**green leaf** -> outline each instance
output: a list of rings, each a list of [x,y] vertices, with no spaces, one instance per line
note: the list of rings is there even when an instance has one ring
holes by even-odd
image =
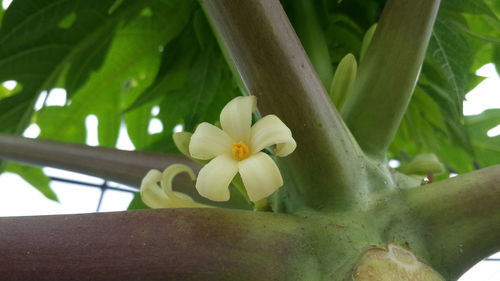
[[[209,46],[210,43],[213,39],[213,35],[208,23],[205,15],[202,10],[198,9],[194,14],[193,21],[193,26],[199,45],[203,48],[207,46]]]
[[[0,131],[7,133],[20,133],[27,124],[28,123],[26,111],[33,103],[32,97],[28,91],[23,90],[20,93],[0,99]]]
[[[441,9],[444,9],[459,12],[473,14],[482,14],[490,16],[496,19],[496,16],[488,6],[483,0],[443,0],[441,3]]]
[[[23,165],[18,163],[9,162],[6,167],[6,171],[9,172],[15,173],[22,177],[26,181],[33,186],[39,191],[47,198],[54,201],[58,202],[57,196],[54,192],[50,187],[49,182],[50,184],[50,178],[46,176],[43,172],[41,168]]]
[[[336,14],[328,16],[328,24],[325,30],[325,34],[329,48],[332,63],[336,66],[347,53],[359,54],[361,50],[361,46],[364,32],[360,26],[348,16]]]
[[[49,139],[53,139],[70,142],[85,143],[86,139],[86,135],[85,118],[80,118],[80,116],[72,115],[71,112],[70,107],[48,106],[39,111],[35,116],[36,124],[41,128],[40,138]],[[71,126],[67,120],[71,120]]]
[[[470,116],[466,116],[466,124],[476,156],[477,161],[480,167],[485,167],[500,164],[500,135],[493,137],[487,136],[487,132],[491,129],[499,125],[500,125],[500,109],[489,109],[478,115]]]
[[[442,111],[433,99],[426,94],[421,88],[417,88],[401,125],[393,143],[390,148],[390,153],[389,157],[395,157],[402,160],[408,160],[419,154],[426,153],[434,153],[449,168],[456,172],[466,172],[473,169],[473,159],[470,153],[456,142],[455,137],[449,129],[449,125],[443,116]]]
[[[131,141],[134,145],[137,150],[143,150],[151,141],[151,137],[148,132],[148,127],[150,122],[152,118],[151,112],[153,105],[148,105],[150,106],[145,106],[133,111],[126,113],[125,118],[126,123],[127,127],[127,131]]]
[[[137,192],[136,194],[135,192],[133,199],[129,205],[127,209],[128,210],[147,209],[152,209],[145,205],[141,198],[141,196],[139,192]]]
[[[0,8],[0,28],[1,28],[3,16],[4,16],[5,10],[2,8],[4,7]]]
[[[221,77],[221,62],[220,57],[215,57],[215,44],[213,44],[200,53],[197,57],[188,77],[188,83],[186,89],[186,94],[193,102],[193,107],[191,107],[190,114],[185,123],[187,131],[194,130],[196,124],[206,112],[213,99]]]
[[[427,54],[427,60],[432,61],[437,68],[442,72],[449,85],[449,89],[445,89],[451,97],[449,106],[453,106],[459,114],[458,118],[461,118],[462,112],[462,105],[465,95],[468,83],[467,81],[469,70],[472,65],[473,59],[473,54],[467,41],[463,37],[450,23],[453,20],[441,13],[437,19],[434,28],[429,44]]]
[[[192,27],[188,25],[181,35],[167,45],[163,51],[161,65],[155,80],[125,111],[130,111],[143,105],[154,101],[159,102],[160,99],[172,92],[182,90],[186,83],[189,71],[195,55],[199,50],[196,43],[196,39]]]
[[[500,49],[495,49],[493,55],[493,61],[495,64],[496,69],[497,73],[500,73]]]
[[[118,30],[112,41],[111,46],[101,68],[90,76],[88,80],[77,92],[72,99],[70,105],[58,110],[57,119],[59,130],[75,131],[84,124],[85,117],[93,113],[98,119],[98,134],[99,144],[103,146],[115,146],[122,118],[122,111],[136,99],[139,94],[151,84],[159,67],[162,46],[177,36],[187,22],[193,5],[192,1],[175,1],[171,3],[155,2],[150,6],[155,13],[141,13]],[[59,135],[46,135],[44,126],[41,126],[42,136],[61,139]],[[141,131],[141,135],[147,132],[148,123],[142,125],[147,129]],[[46,114],[43,108],[38,115]],[[75,139],[63,139],[67,141],[75,141]]]
[[[18,104],[16,110],[0,111],[0,119],[5,115],[17,116],[16,123],[11,122],[7,128],[0,127],[0,131],[15,133],[19,133],[28,125],[33,109],[33,104],[41,91],[51,89],[55,84],[59,76],[64,70],[69,69],[67,78],[76,86],[87,76],[88,72],[98,67],[102,54],[106,49],[107,38],[112,38],[117,25],[136,11],[145,2],[137,1],[130,1],[120,7],[112,16],[108,16],[108,10],[115,0],[76,0],[65,0],[57,1],[43,0],[37,1],[19,0],[14,2],[5,13],[0,31],[0,81],[9,80],[14,80],[23,85],[23,91],[16,99]],[[9,100],[0,100],[0,107],[8,106]],[[71,14],[76,19],[72,22],[66,21]]]

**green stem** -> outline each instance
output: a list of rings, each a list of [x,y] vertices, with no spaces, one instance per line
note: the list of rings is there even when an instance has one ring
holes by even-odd
[[[307,0],[292,0],[294,19],[294,27],[310,60],[318,74],[325,88],[329,88],[333,77],[333,69],[329,52],[325,36],[318,19],[315,5],[315,1]]]
[[[359,180],[355,173],[365,166],[362,152],[332,104],[322,84],[309,61],[278,0],[241,1],[223,0],[204,0],[203,4],[206,11],[235,64],[249,93],[258,97],[258,108],[262,114],[275,114],[289,126],[298,145],[294,153],[279,162],[285,178],[285,188],[280,189],[281,195],[287,198],[287,206],[280,206],[289,210],[297,209],[304,205],[316,208],[334,206],[341,208],[353,203],[348,197],[357,197],[357,192],[351,186],[358,186]]]
[[[435,183],[404,191],[410,211],[414,215],[415,221],[422,224],[423,233],[428,249],[427,261],[448,280],[455,280],[476,263],[482,259],[500,250],[500,165],[497,165]]]
[[[373,39],[360,66],[356,83],[342,110],[342,115],[346,123],[364,151],[380,160],[385,159],[385,154],[395,135],[409,102],[421,68],[438,9],[440,0],[413,0],[407,1],[389,0],[385,7]]]
[[[37,139],[30,139],[4,134],[0,134],[0,158],[25,163],[32,165],[49,166],[87,174],[108,179],[114,181],[139,188],[142,179],[150,169],[157,169],[162,171],[168,166],[175,163],[179,163],[187,165],[197,173],[200,168],[200,166],[187,158],[179,155],[172,155],[157,153],[133,151],[126,151],[103,147],[94,147],[90,146]],[[187,175],[182,174],[174,179],[174,187],[180,187],[181,192],[192,188],[194,184]]]
[[[308,259],[307,247],[303,247],[304,235],[299,219],[291,216],[260,212],[233,211],[218,209],[158,209],[113,213],[55,216],[0,218],[0,248],[2,249],[0,275],[1,280],[295,280],[316,268],[308,269],[303,261]]]

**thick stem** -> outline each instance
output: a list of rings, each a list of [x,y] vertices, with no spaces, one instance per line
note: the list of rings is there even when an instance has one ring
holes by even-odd
[[[258,106],[262,114],[275,114],[290,127],[298,145],[294,153],[280,162],[285,179],[286,190],[279,190],[287,194],[289,207],[293,209],[304,204],[315,207],[332,205],[341,206],[351,203],[347,194],[355,196],[356,191],[349,187],[356,186],[359,179],[355,174],[363,165],[363,157],[358,145],[334,108],[321,82],[315,72],[278,0],[241,1],[227,0],[203,0],[205,9],[235,64],[249,93],[258,97]]]
[[[29,139],[10,135],[0,134],[0,158],[33,165],[47,166],[64,169],[100,177],[135,187],[139,187],[142,179],[150,169],[157,169],[162,171],[168,166],[175,163],[181,163],[189,166],[196,172],[200,169],[199,165],[190,160],[185,157],[178,155],[133,151],[126,151],[103,147],[94,147],[90,146],[37,139]],[[174,186],[179,187],[183,190],[194,187],[193,183],[187,175],[181,174],[174,181]]]
[[[0,247],[2,251],[0,258],[0,279],[5,280],[293,280],[298,276],[303,276],[308,269],[299,263],[307,249],[302,245],[303,237],[298,217],[259,212],[231,211],[219,209],[161,209],[96,214],[53,216],[0,218]]]
[[[500,250],[500,164],[443,181],[404,191],[411,212],[414,216],[416,222],[422,223],[424,235],[428,250],[427,261],[448,280],[455,280],[467,270],[482,259]]]
[[[342,115],[349,128],[364,151],[381,160],[385,159],[385,154],[395,135],[409,102],[421,68],[438,9],[440,0],[412,0],[408,1],[394,0],[389,0],[386,5],[374,36],[365,56],[361,62],[356,83],[342,110]]]

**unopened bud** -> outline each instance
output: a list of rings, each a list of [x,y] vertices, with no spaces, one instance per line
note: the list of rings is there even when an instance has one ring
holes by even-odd
[[[349,53],[341,60],[335,72],[330,88],[330,96],[333,102],[337,109],[340,110],[353,87],[355,82],[357,71],[357,63],[355,57]]]
[[[421,154],[412,159],[408,164],[401,167],[400,172],[407,174],[426,175],[430,172],[436,175],[441,174],[445,172],[445,167],[438,159],[435,154],[430,153],[425,154]]]
[[[176,146],[181,153],[186,156],[190,158],[191,158],[191,156],[189,152],[189,146],[192,134],[193,133],[185,132],[178,132],[173,134],[173,139]]]

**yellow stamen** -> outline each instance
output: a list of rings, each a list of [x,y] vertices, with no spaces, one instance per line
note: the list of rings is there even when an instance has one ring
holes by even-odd
[[[247,146],[241,141],[238,143],[233,143],[233,147],[232,149],[233,155],[236,160],[242,160],[246,159],[249,155],[249,150]]]

